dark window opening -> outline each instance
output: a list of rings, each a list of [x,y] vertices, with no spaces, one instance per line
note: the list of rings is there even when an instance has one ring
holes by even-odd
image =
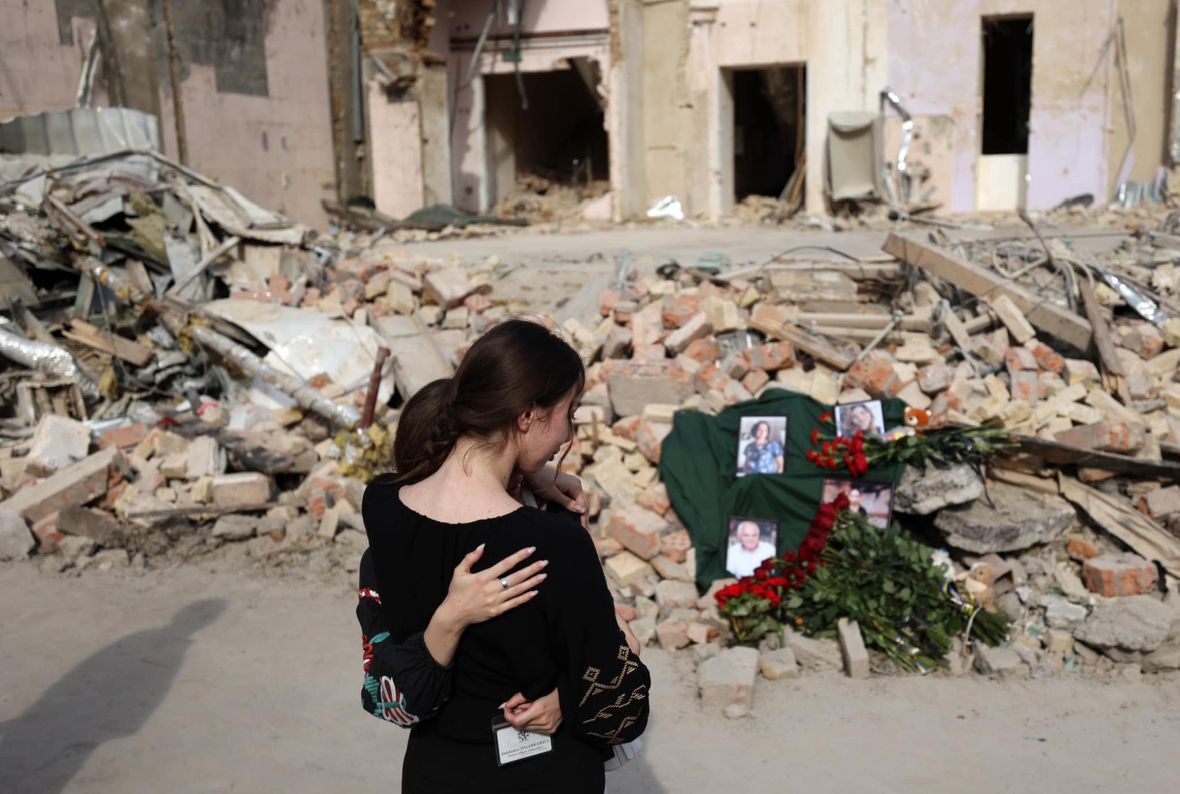
[[[601,78],[595,63],[574,58],[571,68],[546,72],[522,73],[521,77],[527,108],[523,104],[516,74],[484,75],[486,119],[494,182],[493,197],[503,197],[513,190],[515,182],[533,176],[572,187],[591,189],[595,183],[609,180],[608,137],[605,125],[605,102],[596,90]]]
[[[1017,18],[985,18],[982,25],[983,73],[982,154],[1027,154],[1028,148],[1033,42],[1033,18],[1028,16]]]
[[[750,195],[781,197],[803,156],[806,82],[805,65],[736,71],[732,72],[734,177],[735,198],[739,201]]]

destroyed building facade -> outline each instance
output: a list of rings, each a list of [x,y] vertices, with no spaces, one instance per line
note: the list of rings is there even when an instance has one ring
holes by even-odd
[[[547,0],[540,3],[400,0],[208,2],[171,0],[190,165],[303,222],[323,226],[325,199],[370,205],[393,219],[434,204],[513,214],[507,199],[530,180],[574,189],[589,220],[640,218],[659,198],[675,195],[687,216],[721,218],[746,196],[771,196],[820,214],[842,201],[866,199],[959,212],[1050,208],[1078,195],[1130,204],[1158,195],[1162,170],[1180,154],[1174,107],[1176,13],[1174,0],[1047,0],[914,3],[883,0],[669,0]],[[178,151],[162,2],[0,1],[5,27],[0,118],[73,108],[91,39],[109,56],[99,66],[93,104],[135,108],[158,117],[164,153]]]

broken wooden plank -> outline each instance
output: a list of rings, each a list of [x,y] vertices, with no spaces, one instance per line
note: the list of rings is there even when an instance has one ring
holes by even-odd
[[[1119,376],[1125,375],[1120,358],[1117,353],[1108,325],[1105,320],[1093,289],[1087,279],[1079,279],[1078,284],[1083,302],[1083,308],[1091,325],[1093,342],[1104,370],[1110,375]]]
[[[1059,465],[1075,465],[1081,467],[1099,468],[1113,473],[1180,482],[1180,464],[1163,461],[1145,460],[1115,453],[1086,449],[1042,438],[1022,435],[1014,435],[1010,437],[1016,443],[1019,451],[1035,455],[1048,463]]]
[[[1080,350],[1086,350],[1091,340],[1091,327],[1089,322],[1070,311],[1033,294],[1017,284],[950,252],[907,236],[891,233],[882,247],[885,251],[920,269],[942,278],[974,296],[986,298],[998,295],[1007,295],[1034,327]]]
[[[763,304],[758,304],[753,312],[749,322],[750,326],[775,339],[789,342],[797,349],[806,353],[839,371],[847,370],[854,361],[854,357],[836,348],[824,340],[805,331],[789,323],[789,311],[786,307]]]
[[[106,332],[93,325],[82,320],[72,320],[63,333],[67,338],[109,355],[112,355],[137,367],[146,366],[154,356],[154,351],[136,342],[117,335],[112,332]]]
[[[1162,527],[1137,510],[1119,500],[1059,472],[1058,482],[1061,495],[1087,514],[1098,526],[1127,545],[1140,556],[1160,563],[1168,573],[1174,576],[1180,576],[1180,539],[1175,538]]]

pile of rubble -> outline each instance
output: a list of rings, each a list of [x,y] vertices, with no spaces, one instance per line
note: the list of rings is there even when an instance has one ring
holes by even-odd
[[[789,674],[791,655],[806,668],[852,668],[859,637],[842,644],[787,633],[786,647],[751,656],[748,648],[722,651],[728,628],[712,597],[723,581],[702,596],[696,589],[694,551],[657,475],[661,444],[680,408],[715,413],[775,388],[805,393],[828,405],[894,397],[931,412],[934,425],[997,422],[1017,436],[1018,452],[993,462],[986,481],[970,467],[907,469],[894,500],[904,524],[927,532],[954,551],[955,576],[983,605],[1010,615],[1017,627],[1010,648],[975,648],[974,657],[957,655],[951,668],[1000,675],[1044,675],[1064,670],[1132,674],[1180,667],[1180,602],[1161,600],[1165,577],[1172,595],[1180,567],[1180,464],[1180,401],[1180,322],[1174,308],[1177,251],[1164,250],[1152,236],[1126,240],[1129,250],[1100,264],[1054,240],[1046,257],[1034,238],[1022,238],[1019,247],[967,245],[967,253],[1000,255],[997,270],[941,245],[894,235],[884,245],[889,256],[858,262],[781,262],[719,274],[681,268],[664,278],[623,278],[601,295],[598,324],[569,320],[563,327],[591,365],[574,450],[565,464],[593,486],[598,548],[617,600],[632,606],[636,635],[668,650],[692,647],[696,659],[725,658],[699,668],[706,700],[714,678],[738,677],[747,691],[758,668],[770,679]],[[1057,287],[1045,277],[1074,261],[1076,280]],[[1025,281],[1004,274],[1017,253],[1025,258]],[[1071,310],[1067,290],[1078,286],[1087,303]],[[1091,333],[1099,348],[1097,363],[1088,358]]]
[[[561,325],[589,367],[573,448],[563,464],[590,485],[593,531],[610,585],[641,639],[672,650],[692,647],[707,701],[744,709],[758,669],[768,679],[826,667],[866,675],[871,661],[852,626],[836,642],[787,633],[782,648],[723,649],[729,630],[711,595],[697,589],[694,550],[657,474],[661,446],[679,409],[717,412],[774,388],[803,392],[828,405],[892,397],[931,412],[934,424],[998,422],[1017,436],[1017,452],[992,462],[986,481],[968,467],[908,471],[894,497],[903,524],[952,548],[957,579],[982,603],[1011,616],[1017,625],[1010,647],[956,652],[951,670],[1020,676],[1072,670],[1123,675],[1180,667],[1176,601],[1162,598],[1180,571],[1180,356],[1180,239],[1168,223],[1142,229],[1100,260],[1062,241],[1026,235],[961,243],[891,234],[881,257],[661,266],[639,274],[624,262],[608,290],[593,282],[567,306],[597,306],[597,317],[571,316]],[[358,510],[365,480],[387,463],[397,404],[430,380],[449,375],[472,336],[526,307],[498,299],[492,289],[503,269],[493,257],[474,266],[408,254],[381,230],[319,236],[152,152],[67,164],[5,163],[0,191],[0,279],[12,300],[0,322],[0,353],[13,363],[1,372],[0,560],[36,556],[54,570],[150,563],[230,549],[280,567],[353,570],[365,541]]]
[[[0,559],[38,558],[52,570],[131,564],[210,553],[231,542],[251,556],[285,567],[354,568],[365,540],[358,512],[365,479],[388,464],[395,406],[427,382],[450,374],[469,338],[522,306],[494,304],[488,297],[498,264],[494,258],[476,267],[410,255],[385,234],[337,229],[322,236],[255,205],[234,191],[147,150],[68,163],[24,157],[0,162],[0,265],[7,313],[0,316],[0,389],[6,409],[0,416]]]

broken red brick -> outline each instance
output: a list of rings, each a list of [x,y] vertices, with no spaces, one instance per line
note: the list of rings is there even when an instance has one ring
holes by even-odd
[[[1067,547],[1067,553],[1073,559],[1082,561],[1092,559],[1099,556],[1101,552],[1099,548],[1093,544],[1081,538],[1071,538]]]
[[[611,432],[615,435],[630,441],[635,441],[638,435],[641,419],[639,415],[625,417],[618,420],[611,426]]]
[[[1154,564],[1134,554],[1124,553],[1120,554],[1106,554],[1086,561],[1083,565],[1082,574],[1083,580],[1090,591],[1108,597],[1137,595],[1151,591],[1156,586],[1158,574]]]
[[[1061,374],[1065,368],[1065,359],[1046,345],[1042,343],[1038,343],[1033,349],[1033,354],[1038,366],[1042,369]]]
[[[1012,400],[1022,400],[1031,404],[1037,403],[1039,398],[1039,386],[1038,373],[1034,370],[1018,370],[1010,374],[1011,384],[1010,388]]]
[[[691,341],[682,353],[686,356],[702,363],[710,363],[718,361],[721,356],[720,349],[716,341],[711,338],[704,338]]]
[[[1142,448],[1146,442],[1146,427],[1143,423],[1113,420],[1081,426],[1056,434],[1055,439],[1061,443],[1085,449],[1100,450],[1126,453],[1136,451]]]
[[[1037,361],[1031,350],[1020,346],[1009,347],[1004,356],[1005,364],[1009,372],[1012,373],[1027,370],[1037,371],[1038,367]]]
[[[741,384],[745,388],[752,394],[756,394],[770,381],[770,377],[764,370],[758,369],[753,369],[741,379]]]
[[[688,552],[692,547],[691,539],[687,530],[681,529],[661,537],[661,554],[678,563],[684,563],[687,559]]]
[[[665,326],[672,329],[681,328],[700,311],[701,300],[699,294],[687,293],[678,293],[665,298],[662,305],[661,317]]]
[[[100,449],[113,446],[123,450],[137,445],[145,439],[148,433],[147,427],[140,422],[123,427],[113,428],[102,433],[97,444]]]
[[[57,550],[65,535],[57,529],[59,512],[55,511],[46,515],[33,523],[30,528],[38,541],[38,554],[49,554]]]
[[[621,293],[615,290],[604,290],[599,295],[599,310],[602,317],[609,317],[621,298]]]
[[[896,396],[907,384],[899,379],[893,367],[894,361],[892,357],[881,351],[873,351],[850,367],[844,377],[844,389],[862,388],[872,397],[878,399]]]

